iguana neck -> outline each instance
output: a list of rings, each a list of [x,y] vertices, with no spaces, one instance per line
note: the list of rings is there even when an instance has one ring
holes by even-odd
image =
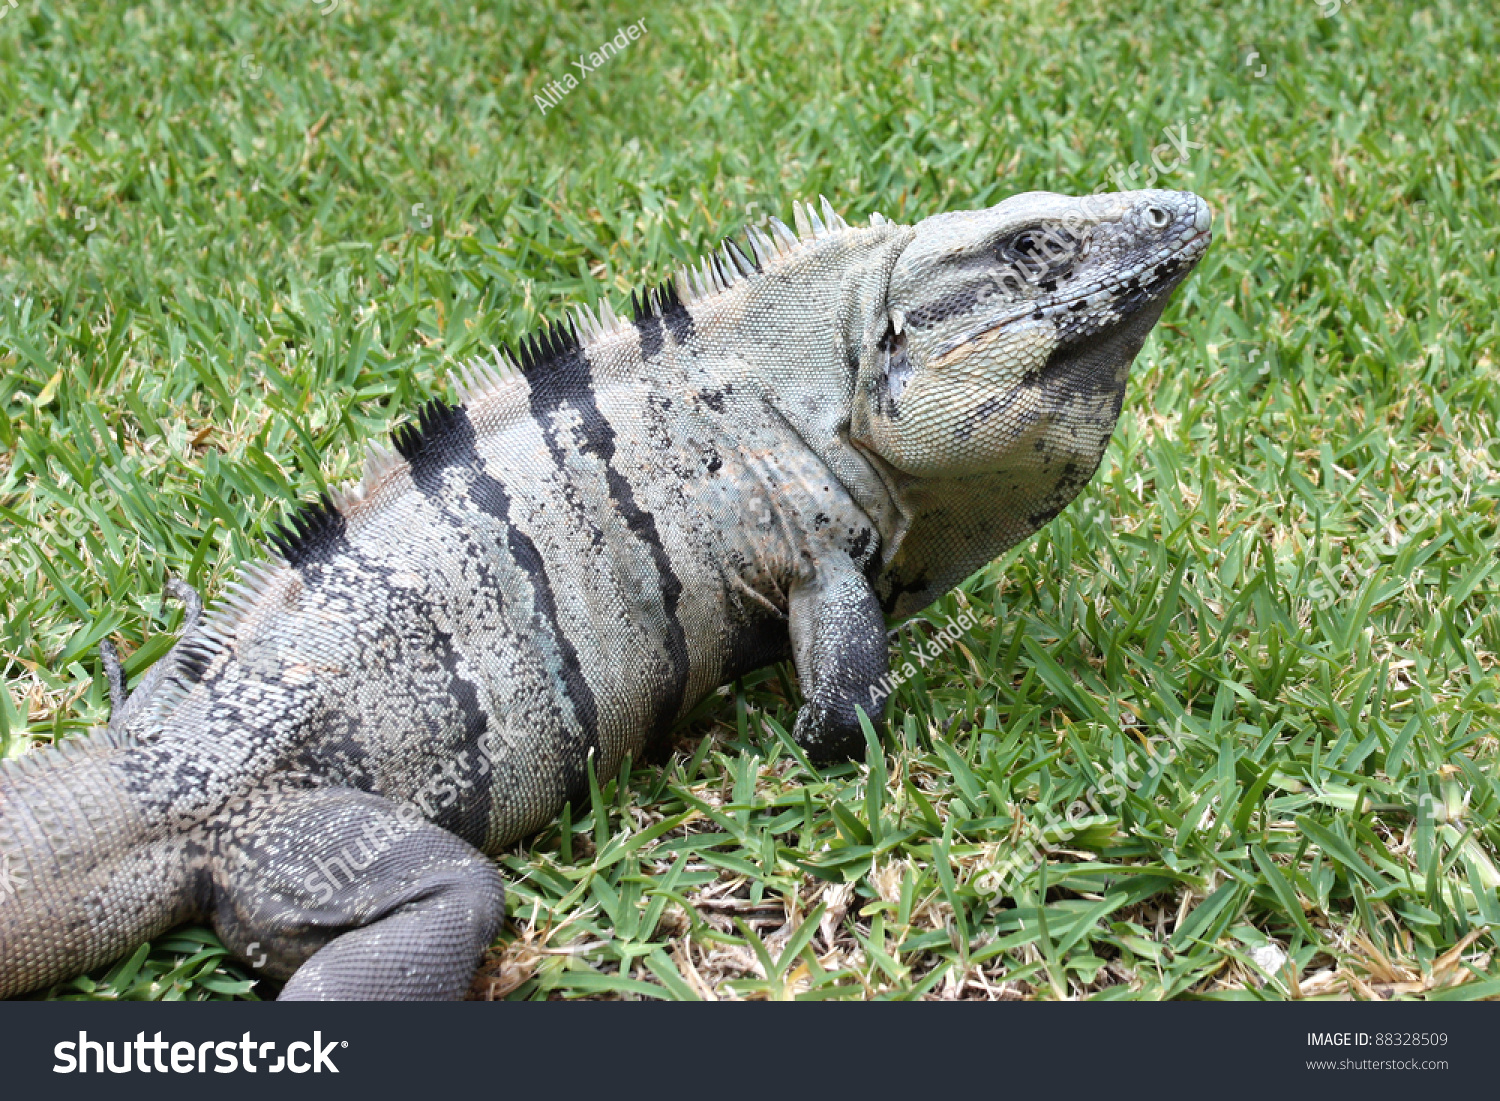
[[[706,357],[718,371],[735,371],[719,381],[759,393],[765,404],[823,463],[875,526],[881,538],[881,562],[893,558],[910,523],[898,487],[904,477],[850,438],[851,407],[861,380],[877,367],[878,342],[886,327],[886,293],[892,268],[916,230],[889,222],[878,226],[846,229],[806,243],[792,256],[718,294],[690,304],[698,337],[708,346],[733,349],[733,355]]]

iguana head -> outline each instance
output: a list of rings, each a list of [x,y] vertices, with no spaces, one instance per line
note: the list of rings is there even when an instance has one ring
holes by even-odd
[[[1170,295],[1203,255],[1210,241],[1211,214],[1204,201],[1192,193],[1148,190],[1076,198],[1041,192],[1021,194],[985,210],[938,215],[919,222],[892,265],[883,314],[865,335],[848,437],[881,468],[905,518],[890,542],[878,587],[887,612],[903,615],[917,609],[1057,515],[1091,479],[1105,452],[1121,409],[1130,366]]]
[[[918,478],[947,478],[1014,468],[1032,481],[1082,476],[1080,487],[1096,469],[1119,414],[1129,367],[1170,295],[1209,245],[1211,215],[1204,201],[1192,193],[1151,190],[1074,198],[1045,192],[1022,193],[986,210],[935,215],[919,223],[893,268],[887,296],[887,327],[864,371],[853,417],[854,438],[895,469]]]

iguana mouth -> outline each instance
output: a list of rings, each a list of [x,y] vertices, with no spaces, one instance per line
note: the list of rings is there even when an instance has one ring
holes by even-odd
[[[999,324],[1008,324],[1027,316],[1035,320],[1049,319],[1071,311],[1082,312],[1090,303],[1099,309],[1108,308],[1122,320],[1160,294],[1163,289],[1185,276],[1206,251],[1212,230],[1201,230],[1162,259],[1127,278],[1118,280],[1110,285],[1056,299],[1051,303],[1034,308],[1027,314],[1019,314]]]
[[[1163,291],[1186,276],[1206,251],[1212,235],[1211,228],[1199,231],[1157,262],[1129,277],[1042,304],[1033,304],[1027,309],[955,338],[932,352],[930,362],[939,362],[957,349],[998,329],[1024,321],[1053,321],[1071,312],[1083,314],[1093,308],[1090,318],[1101,321],[1098,325],[1085,324],[1060,333],[1063,347],[1096,336],[1103,330],[1116,326],[1162,295]],[[1098,316],[1106,310],[1109,315],[1107,319]]]

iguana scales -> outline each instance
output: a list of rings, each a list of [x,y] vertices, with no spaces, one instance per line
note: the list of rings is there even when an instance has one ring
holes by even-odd
[[[1210,210],[1195,194],[1153,190],[1076,198],[1028,192],[983,210],[851,228],[828,207],[796,206],[796,233],[776,221],[634,301],[634,320],[621,321],[607,303],[456,373],[453,404],[434,401],[369,455],[363,483],[309,504],[200,621],[193,592],[184,635],[125,701],[116,661],[107,660],[117,708],[107,729],[0,768],[0,847],[10,870],[0,897],[0,995],[28,991],[106,963],[184,920],[210,920],[228,948],[285,983],[282,999],[459,997],[504,918],[502,878],[485,854],[539,829],[586,789],[588,760],[604,778],[721,683],[790,655],[805,695],[793,734],[815,760],[836,759],[863,745],[856,707],[879,722],[889,619],[909,616],[1058,514],[1095,473],[1120,411],[1130,365],[1171,294],[1209,246]]]

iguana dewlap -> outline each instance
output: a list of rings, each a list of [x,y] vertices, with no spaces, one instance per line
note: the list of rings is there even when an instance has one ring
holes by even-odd
[[[863,747],[856,708],[881,720],[889,619],[909,616],[1058,514],[1095,473],[1119,415],[1130,365],[1171,294],[1209,246],[1210,210],[1189,192],[1143,191],[1081,198],[1029,192],[982,211],[942,214],[906,227],[876,216],[862,229],[797,206],[798,234],[775,222],[636,302],[635,320],[622,323],[608,306],[457,374],[454,404],[432,403],[369,459],[363,484],[309,506],[207,614],[116,711],[110,730],[0,768],[0,995],[29,991],[110,961],[183,920],[210,920],[231,950],[286,984],[282,998],[431,998],[460,996],[504,917],[502,879],[485,855],[539,829],[587,789],[588,760],[604,779],[720,684],[790,655],[805,693],[794,736],[816,760],[842,757]]]

